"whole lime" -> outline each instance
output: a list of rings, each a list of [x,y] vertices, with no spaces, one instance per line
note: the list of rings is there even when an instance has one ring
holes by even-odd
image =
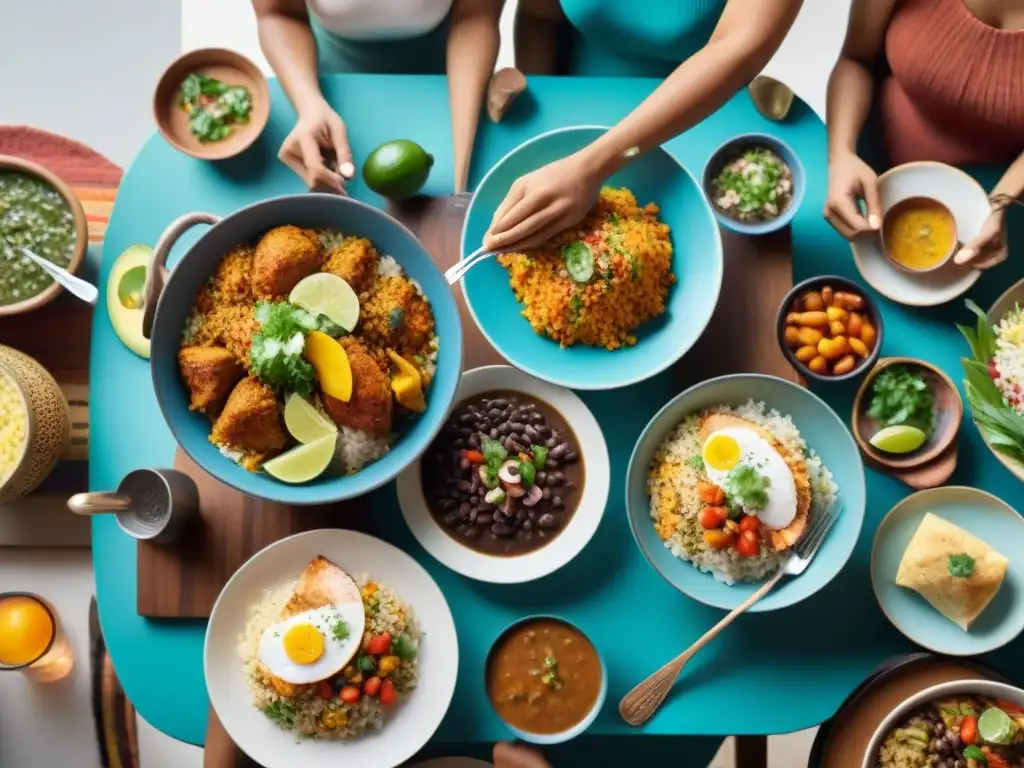
[[[404,199],[415,195],[426,182],[433,164],[433,157],[418,144],[410,140],[402,139],[387,142],[379,146],[371,152],[364,163],[362,170],[363,177],[368,187],[382,196],[396,200]]]

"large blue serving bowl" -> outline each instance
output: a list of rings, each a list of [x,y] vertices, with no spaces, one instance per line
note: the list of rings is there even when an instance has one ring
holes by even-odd
[[[810,596],[828,584],[848,561],[860,533],[865,511],[865,487],[863,463],[851,433],[828,405],[808,390],[786,380],[760,374],[737,374],[712,379],[696,385],[676,396],[655,415],[644,430],[631,456],[626,478],[626,500],[630,526],[640,549],[656,571],[678,590],[705,604],[729,610],[738,607],[760,586],[760,582],[727,585],[672,555],[655,531],[650,515],[650,499],[647,486],[648,470],[658,447],[688,414],[717,405],[740,405],[751,399],[764,402],[768,407],[791,417],[809,448],[817,452],[838,485],[838,501],[843,510],[807,570],[798,577],[786,577],[772,592],[748,610],[755,612],[768,611],[792,605]]]
[[[535,377],[572,389],[589,390],[613,389],[646,380],[673,364],[692,347],[707,326],[718,300],[723,274],[723,254],[720,234],[711,207],[697,181],[669,152],[657,147],[608,179],[607,185],[630,188],[641,205],[654,201],[661,209],[661,218],[671,228],[674,253],[672,268],[678,281],[670,290],[666,313],[637,329],[637,345],[612,351],[580,344],[567,348],[533,331],[512,291],[506,270],[493,258],[472,269],[461,282],[469,310],[487,340],[512,364]],[[580,150],[607,131],[604,127],[580,126],[549,131],[522,144],[499,161],[482,180],[473,197],[464,224],[461,247],[462,259],[479,249],[495,212],[517,178]]]
[[[441,427],[453,401],[461,373],[463,354],[461,323],[453,292],[425,248],[407,228],[379,209],[353,199],[329,194],[303,194],[273,198],[253,204],[219,220],[207,214],[190,215],[198,222],[216,221],[175,264],[160,295],[151,336],[151,367],[156,396],[168,426],[185,452],[208,473],[243,493],[284,504],[312,506],[360,496],[390,481],[424,452]],[[388,454],[351,476],[324,476],[303,485],[289,485],[262,473],[250,473],[224,456],[207,440],[212,426],[207,418],[189,410],[189,396],[179,374],[177,355],[181,334],[197,291],[213,273],[220,258],[235,244],[253,242],[268,229],[287,224],[313,229],[330,228],[371,239],[381,254],[391,255],[422,288],[433,309],[440,346],[435,376],[426,394],[427,412],[408,422],[395,424],[401,436]],[[154,250],[158,254],[175,236],[173,224]]]

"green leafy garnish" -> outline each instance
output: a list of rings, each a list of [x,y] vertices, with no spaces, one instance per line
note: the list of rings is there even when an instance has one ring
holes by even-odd
[[[537,469],[543,469],[546,463],[548,452],[548,447],[541,445],[531,445],[531,453],[533,457],[533,463]]]
[[[578,293],[574,293],[570,300],[570,319],[574,324],[579,322],[580,314],[583,306],[581,297]]]
[[[919,428],[927,435],[933,431],[935,419],[934,399],[925,379],[902,366],[895,365],[887,368],[875,378],[872,388],[872,394],[867,416],[878,421],[881,428],[897,425],[907,425]]]
[[[506,449],[498,440],[482,434],[481,439],[481,453],[483,454],[485,462],[489,465],[494,464],[499,464],[505,460],[508,454]]]
[[[745,463],[739,463],[726,476],[724,489],[731,504],[746,510],[757,510],[762,509],[767,505],[768,499],[767,490],[770,486],[770,479],[760,473],[753,467]]]
[[[731,169],[732,162],[727,163],[713,180],[717,193],[733,192],[740,198],[735,211],[740,215],[761,213],[764,206],[777,204],[778,198],[777,187],[784,174],[784,165],[775,154],[766,149],[758,148],[745,151],[739,159],[746,160],[746,167],[739,170]]]
[[[1006,404],[1003,394],[990,376],[989,365],[994,354],[997,338],[995,332],[986,315],[973,301],[967,301],[966,305],[977,317],[976,328],[972,329],[962,325],[956,325],[970,345],[972,357],[961,360],[966,376],[964,388],[974,421],[990,445],[995,449],[1020,462],[1024,462],[1024,416]]]
[[[643,263],[637,258],[630,255],[631,267],[631,280],[636,281],[643,275]]]
[[[533,463],[520,461],[518,467],[522,485],[527,489],[533,486],[536,474],[536,469]]]
[[[277,699],[264,707],[262,712],[270,719],[282,727],[290,728],[294,722],[296,711],[295,705],[290,701],[282,699]]]
[[[376,671],[376,666],[372,658],[364,654],[360,653],[355,662],[355,666],[358,671],[364,673],[372,673]]]
[[[202,142],[218,141],[228,136],[235,124],[248,122],[252,108],[251,93],[243,86],[231,86],[225,83],[198,73],[194,73],[187,76],[182,83],[178,101],[179,105],[188,113],[191,133]]]
[[[705,463],[701,455],[697,454],[689,457],[686,461],[688,465],[694,469],[699,470],[705,470]]]
[[[403,327],[405,319],[405,313],[403,307],[396,307],[391,310],[389,317],[389,330],[399,330]]]
[[[974,745],[969,745],[963,749],[963,757],[966,759],[972,759],[986,765],[988,764],[988,759],[986,753],[978,747]]]
[[[615,212],[611,212],[608,217],[609,222],[616,225],[619,221],[619,217]]]
[[[392,642],[391,653],[403,660],[410,660],[415,658],[418,652],[416,645],[407,634],[403,633],[393,638]]]
[[[976,560],[966,553],[950,554],[948,558],[947,568],[950,575],[954,578],[966,578],[971,576],[973,572]]]
[[[561,688],[562,682],[558,673],[558,663],[556,658],[552,656],[547,656],[544,661],[546,671],[541,678],[542,683],[556,689]]]
[[[348,639],[351,633],[351,630],[347,622],[339,618],[331,627],[331,633],[334,640],[341,641]]]
[[[314,367],[302,357],[306,335],[313,330],[329,331],[329,321],[285,301],[277,303],[260,302],[255,309],[254,317],[263,327],[253,335],[250,350],[250,361],[253,374],[275,391],[294,392],[307,397],[312,391],[316,377]]]
[[[594,257],[590,246],[581,241],[574,241],[563,248],[562,255],[566,265],[566,269],[570,277],[577,283],[586,283],[592,277],[594,270]]]

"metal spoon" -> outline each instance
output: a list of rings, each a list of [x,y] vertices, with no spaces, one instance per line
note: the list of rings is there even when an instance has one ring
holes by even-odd
[[[748,86],[748,91],[758,112],[767,119],[775,121],[781,121],[785,119],[791,109],[794,99],[794,92],[781,82],[765,75],[759,75]]]
[[[77,493],[68,500],[67,505],[71,511],[78,515],[89,516],[96,514],[116,513],[130,509],[133,500],[128,496],[123,494],[102,492]]]
[[[39,256],[26,248],[22,248],[23,253],[58,282],[63,287],[78,298],[93,306],[97,303],[98,295],[98,289],[90,283],[75,276],[66,270]]]

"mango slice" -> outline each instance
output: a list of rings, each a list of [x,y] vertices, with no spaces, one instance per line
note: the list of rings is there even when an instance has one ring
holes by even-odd
[[[398,370],[392,375],[391,384],[396,400],[404,407],[409,410],[421,413],[426,410],[426,404],[422,386],[422,382],[418,369],[390,348],[386,352]]]
[[[328,395],[343,402],[349,402],[352,396],[353,386],[352,373],[347,354],[339,342],[327,334],[320,331],[312,331],[306,336],[303,354],[316,371],[321,390]]]

